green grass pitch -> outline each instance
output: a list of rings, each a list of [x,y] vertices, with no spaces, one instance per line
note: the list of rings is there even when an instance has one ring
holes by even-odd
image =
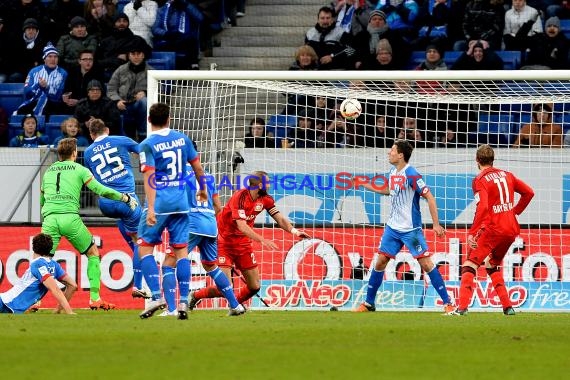
[[[137,311],[94,312],[79,309],[76,316],[53,315],[47,309],[34,314],[18,315],[0,314],[0,358],[2,379],[204,379],[510,379],[568,379],[570,369],[570,314],[561,313],[543,314],[521,312],[511,318],[498,313],[472,313],[464,317],[454,317],[428,312],[381,312],[369,313],[253,310],[240,317],[227,317],[224,310],[206,311],[198,310],[191,313],[188,321],[179,321],[174,317],[155,317],[140,321]]]

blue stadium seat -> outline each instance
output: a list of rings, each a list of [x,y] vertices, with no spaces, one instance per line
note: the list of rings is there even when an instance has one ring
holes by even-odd
[[[169,69],[168,65],[168,61],[166,59],[156,58],[152,58],[147,60],[147,63],[153,68],[151,69],[160,70],[167,70]]]
[[[497,55],[504,61],[504,70],[515,70],[519,68],[521,63],[521,53],[518,51],[496,51]],[[425,60],[425,51],[414,51],[411,56],[406,69],[414,69]],[[458,51],[446,51],[444,55],[444,61],[449,69],[456,61],[462,53]]]
[[[150,60],[158,59],[167,61],[166,62],[167,70],[173,70],[175,69],[176,57],[176,53],[174,52],[160,51],[153,51],[151,55]]]
[[[281,147],[281,140],[287,136],[290,129],[295,128],[297,124],[297,120],[296,116],[290,115],[283,115],[280,114],[276,115],[271,115],[267,123],[266,130],[266,134],[273,133],[276,143],[276,147]]]
[[[25,115],[11,115],[9,121],[9,137],[10,139],[22,133],[22,128],[21,124],[23,119]],[[38,122],[38,126],[37,130],[45,134],[45,118],[42,114],[41,116],[36,116]]]
[[[5,110],[7,115],[11,115],[24,101],[24,95],[23,91],[24,85],[23,83],[0,83],[0,104]]]
[[[63,133],[61,131],[61,126],[62,122],[73,116],[71,115],[51,115],[45,125],[45,132],[49,137],[52,142]]]
[[[570,19],[564,19],[560,20],[560,30],[566,37],[570,39]]]
[[[518,132],[518,123],[512,121],[510,115],[506,114],[496,114],[480,113],[479,115],[478,134],[480,139],[486,137],[486,143],[496,146],[507,146],[515,139]]]

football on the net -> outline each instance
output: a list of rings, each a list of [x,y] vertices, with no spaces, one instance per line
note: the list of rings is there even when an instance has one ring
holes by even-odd
[[[360,102],[356,99],[352,98],[347,98],[341,103],[340,108],[340,112],[343,117],[348,120],[353,120],[359,117],[362,111],[362,107]]]

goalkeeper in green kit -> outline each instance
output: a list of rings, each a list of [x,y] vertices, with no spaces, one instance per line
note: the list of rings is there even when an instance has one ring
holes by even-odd
[[[81,188],[85,186],[97,194],[106,198],[126,202],[133,210],[137,205],[136,200],[127,194],[122,194],[99,183],[88,169],[75,162],[77,155],[77,141],[73,138],[65,138],[60,141],[57,147],[57,152],[60,160],[51,165],[45,173],[42,180],[40,201],[43,220],[42,227],[42,232],[51,236],[53,240],[52,254],[54,255],[62,236],[66,237],[73,246],[82,254],[87,255],[88,261],[87,273],[90,285],[90,308],[94,310],[99,309],[109,310],[114,309],[115,305],[103,301],[100,296],[100,256],[97,247],[94,243],[93,237],[84,224],[79,215]]]

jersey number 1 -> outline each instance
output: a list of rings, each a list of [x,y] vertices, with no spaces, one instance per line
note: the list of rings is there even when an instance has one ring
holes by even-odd
[[[494,179],[493,182],[497,185],[499,193],[500,201],[501,204],[505,204],[510,202],[510,195],[507,182],[505,177],[501,177],[503,178]]]

